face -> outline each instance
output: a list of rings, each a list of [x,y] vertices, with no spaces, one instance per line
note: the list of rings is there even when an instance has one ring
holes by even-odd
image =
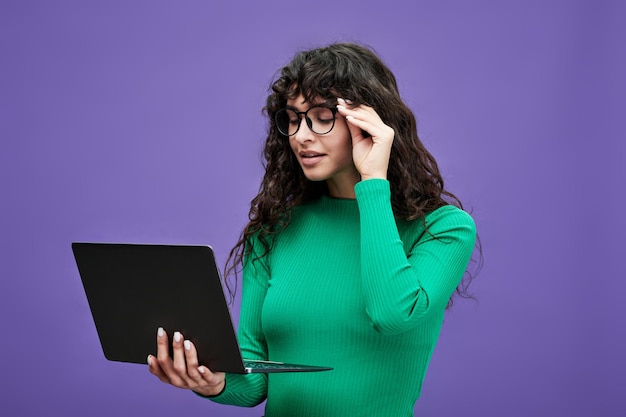
[[[314,133],[308,126],[303,116],[300,116],[300,126],[297,132],[289,138],[290,146],[296,157],[307,179],[314,181],[327,181],[330,195],[339,198],[354,198],[354,185],[361,179],[353,161],[351,136],[344,117],[337,113],[334,126],[330,132],[322,135]],[[302,113],[315,105],[323,103],[323,99],[312,102],[304,102],[304,97],[300,95],[294,99],[288,101],[286,106]]]

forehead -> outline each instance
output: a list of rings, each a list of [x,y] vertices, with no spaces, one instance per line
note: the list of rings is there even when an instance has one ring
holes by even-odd
[[[324,101],[324,100],[318,97],[312,97],[309,101],[305,100],[305,97],[301,94],[296,95],[298,96],[288,98],[287,103],[294,106],[299,106],[309,104],[317,104]]]
[[[288,98],[287,102],[287,106],[302,110],[313,106],[323,104],[327,104],[332,105],[332,100],[328,100],[318,96],[312,97],[307,101],[301,93],[295,97],[292,98]]]

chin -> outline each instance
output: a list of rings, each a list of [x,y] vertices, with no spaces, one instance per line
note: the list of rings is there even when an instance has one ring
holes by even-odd
[[[308,180],[316,182],[319,181],[323,181],[328,179],[328,176],[323,174],[324,173],[317,172],[317,170],[309,168],[306,168],[301,166],[302,171],[304,175]]]
[[[328,179],[326,176],[314,175],[308,175],[305,173],[304,175],[309,181],[316,182],[326,181]]]

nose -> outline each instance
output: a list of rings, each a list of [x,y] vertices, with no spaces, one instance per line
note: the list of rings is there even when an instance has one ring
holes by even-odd
[[[299,122],[299,127],[297,131],[294,136],[294,139],[298,142],[302,143],[313,140],[314,134],[308,124],[306,120],[304,115],[301,115]]]

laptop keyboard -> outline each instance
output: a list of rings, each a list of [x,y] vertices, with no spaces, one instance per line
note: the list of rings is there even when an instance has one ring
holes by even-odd
[[[244,360],[244,366],[253,372],[255,370],[258,372],[288,372],[311,371],[317,371],[332,370],[332,368],[306,365],[302,365],[269,361]]]
[[[266,362],[248,361],[247,359],[244,363],[245,367],[252,369],[282,369],[286,366],[282,363],[272,362]],[[292,368],[292,365],[288,367]]]

